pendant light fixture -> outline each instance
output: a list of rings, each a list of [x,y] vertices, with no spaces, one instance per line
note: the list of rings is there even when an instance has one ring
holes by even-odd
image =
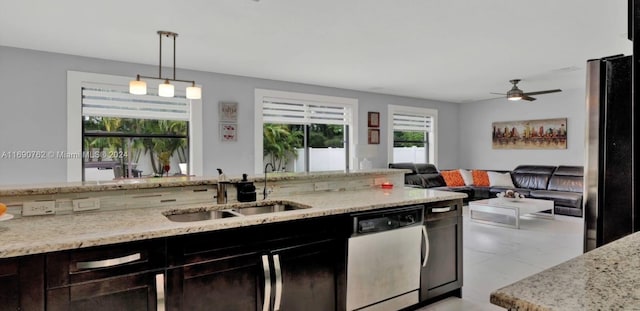
[[[149,79],[164,80],[164,82],[158,85],[158,95],[162,97],[174,97],[175,91],[175,87],[170,82],[170,81],[191,83],[191,86],[186,88],[186,98],[191,99],[201,99],[201,88],[195,85],[195,81],[189,80],[180,80],[176,79],[176,38],[179,34],[168,31],[157,31],[159,38],[159,64],[158,68],[159,72],[158,77],[143,76],[138,74],[135,80],[130,81],[129,88],[130,93],[136,95],[143,95],[147,94],[147,86],[145,81],[140,78]],[[173,79],[162,77],[162,40],[163,36],[173,38]]]

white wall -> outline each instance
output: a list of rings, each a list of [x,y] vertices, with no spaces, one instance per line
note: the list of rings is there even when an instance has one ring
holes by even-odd
[[[157,66],[128,63],[0,46],[0,137],[0,184],[55,182],[66,181],[66,159],[38,159],[20,160],[1,157],[3,152],[26,151],[66,151],[66,75],[68,70],[127,76],[144,75],[156,75]],[[195,80],[203,86],[204,150],[204,176],[215,176],[217,167],[222,168],[228,176],[237,176],[244,172],[254,172],[253,122],[254,89],[258,88],[357,98],[359,102],[359,120],[366,120],[368,110],[380,112],[382,134],[377,157],[371,159],[374,167],[387,167],[386,110],[387,104],[414,106],[438,109],[439,117],[439,167],[458,167],[459,130],[458,117],[460,105],[412,98],[385,95],[287,82],[196,71],[178,70],[177,78]],[[218,105],[220,101],[239,102],[238,123],[238,142],[220,143],[218,124]],[[366,122],[360,122],[358,140],[363,143],[367,140]]]
[[[459,148],[460,152],[459,161],[460,167],[466,168],[510,170],[521,164],[564,165],[584,165],[585,133],[585,89],[573,89],[559,93],[536,96],[537,100],[532,102],[522,101],[512,102],[503,98],[461,105],[459,117],[460,131]],[[492,150],[492,122],[501,121],[558,118],[567,118],[567,149],[563,150]]]

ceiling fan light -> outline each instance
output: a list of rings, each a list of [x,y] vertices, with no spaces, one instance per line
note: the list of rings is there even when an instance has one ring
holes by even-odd
[[[201,88],[196,86],[186,87],[186,98],[189,99],[201,99]]]
[[[523,98],[524,94],[521,90],[516,87],[513,88],[507,92],[507,99],[510,100],[515,101],[520,100]]]
[[[138,79],[130,81],[129,86],[129,90],[130,94],[139,95],[146,95],[147,93],[147,89],[146,82]]]
[[[175,90],[174,86],[170,84],[168,80],[165,80],[165,82],[159,85],[158,90],[158,95],[162,97],[174,97],[174,90]]]

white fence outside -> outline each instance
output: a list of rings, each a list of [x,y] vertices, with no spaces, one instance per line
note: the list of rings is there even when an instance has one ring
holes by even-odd
[[[399,163],[403,162],[420,163],[426,163],[427,156],[427,152],[425,147],[393,147],[393,158],[392,162]]]
[[[309,148],[310,156],[310,171],[322,171],[345,170],[346,166],[345,161],[345,152],[344,148]],[[398,147],[393,149],[393,162],[403,162],[426,163],[426,151],[425,147]],[[290,161],[289,160],[286,166],[286,171],[300,172],[304,172],[304,167],[305,149],[298,149],[298,154],[297,158]],[[265,159],[265,164],[267,160]]]

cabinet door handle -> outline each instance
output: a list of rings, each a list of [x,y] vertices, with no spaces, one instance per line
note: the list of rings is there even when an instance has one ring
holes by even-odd
[[[162,272],[161,274],[157,274],[155,277],[156,292],[157,304],[157,311],[165,311],[165,302],[164,279],[164,275]]]
[[[278,256],[277,254],[273,256],[274,264],[275,275],[276,279],[275,284],[275,290],[276,292],[274,304],[274,311],[279,311],[281,302],[283,286],[282,276],[279,255]]]
[[[262,258],[263,269],[264,275],[264,299],[262,311],[269,311],[269,307],[271,295],[271,289],[270,270],[269,259],[267,255],[263,255]]]
[[[427,232],[426,227],[426,225],[423,225],[422,228],[422,233],[425,243],[424,241],[425,251],[424,258],[423,260],[422,267],[426,267],[428,259],[429,253],[429,244]]]
[[[451,211],[451,206],[447,206],[447,207],[436,208],[432,208],[431,211],[433,213],[440,213],[447,212]]]
[[[76,267],[79,270],[83,270],[101,268],[111,267],[133,262],[141,259],[141,252],[121,257],[102,260],[82,262],[77,262]]]

